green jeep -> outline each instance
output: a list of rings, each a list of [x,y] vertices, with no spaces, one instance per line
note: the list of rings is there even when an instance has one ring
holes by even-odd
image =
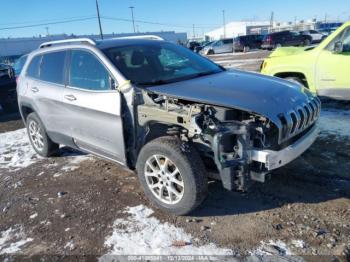
[[[301,83],[312,91],[320,96],[328,97],[333,99],[346,100],[350,100],[350,21],[343,25],[321,43],[317,46],[307,47],[285,47],[279,48],[270,55],[262,64],[261,73],[268,75],[279,77],[292,81]]]

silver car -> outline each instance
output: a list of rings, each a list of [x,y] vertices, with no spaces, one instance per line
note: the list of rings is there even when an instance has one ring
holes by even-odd
[[[30,53],[18,81],[18,98],[20,111],[26,126],[31,144],[39,155],[46,157],[59,153],[59,145],[65,145],[103,158],[135,170],[148,198],[159,208],[180,215],[189,213],[202,203],[207,194],[208,178],[221,180],[224,188],[231,190],[246,190],[250,180],[264,182],[265,175],[295,159],[311,146],[318,134],[316,124],[320,111],[320,100],[300,85],[268,76],[238,71],[228,71],[205,58],[181,46],[158,40],[123,38],[95,42],[89,39],[75,39],[42,44],[39,49]]]
[[[229,38],[227,39],[223,39],[215,41],[209,45],[205,46],[200,52],[201,54],[208,55],[218,54],[225,53],[233,52],[233,38]]]

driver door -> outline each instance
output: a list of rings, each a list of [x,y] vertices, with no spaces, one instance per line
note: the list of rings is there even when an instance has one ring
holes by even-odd
[[[68,84],[64,92],[63,100],[65,104],[67,125],[71,136],[78,147],[84,150],[124,164],[125,162],[125,150],[121,109],[121,94],[112,87],[113,78],[100,59],[94,54],[87,50],[79,50],[70,51],[70,65],[68,69]]]
[[[337,37],[323,50],[321,52],[318,59],[316,67],[316,78],[318,91],[319,95],[331,96],[335,98],[342,98],[343,91],[350,90],[350,78],[349,74],[350,62],[350,27],[348,27]],[[337,42],[342,42],[343,46],[342,52],[335,52],[335,46]]]

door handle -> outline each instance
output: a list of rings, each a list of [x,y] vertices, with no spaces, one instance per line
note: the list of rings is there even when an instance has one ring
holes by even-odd
[[[36,87],[32,87],[31,90],[32,92],[36,93],[40,90]]]
[[[73,95],[66,95],[63,97],[67,100],[72,101],[74,101],[78,99]]]

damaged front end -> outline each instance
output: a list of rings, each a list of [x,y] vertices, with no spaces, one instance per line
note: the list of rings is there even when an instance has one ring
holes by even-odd
[[[166,96],[142,90],[142,101],[137,107],[137,117],[143,139],[139,144],[144,144],[153,138],[165,135],[172,135],[177,136],[185,143],[192,143],[199,152],[208,171],[210,177],[221,180],[225,188],[229,190],[245,190],[250,180],[265,182],[265,176],[273,169],[273,165],[280,167],[298,156],[294,154],[289,155],[287,159],[280,156],[282,160],[278,159],[272,160],[282,150],[288,149],[295,141],[294,135],[288,140],[281,140],[281,134],[286,138],[285,132],[293,132],[301,137],[315,128],[314,124],[319,114],[318,110],[312,111],[312,116],[299,117],[299,122],[295,123],[297,127],[286,130],[289,124],[283,122],[276,124],[265,117],[257,114],[237,109],[199,103]],[[302,148],[298,148],[297,154],[304,152],[310,145],[305,148],[304,142]],[[301,123],[301,120],[308,118],[308,123]],[[275,165],[271,162],[276,161],[280,163]],[[299,128],[297,133],[294,129]],[[276,152],[273,156],[271,152]]]

